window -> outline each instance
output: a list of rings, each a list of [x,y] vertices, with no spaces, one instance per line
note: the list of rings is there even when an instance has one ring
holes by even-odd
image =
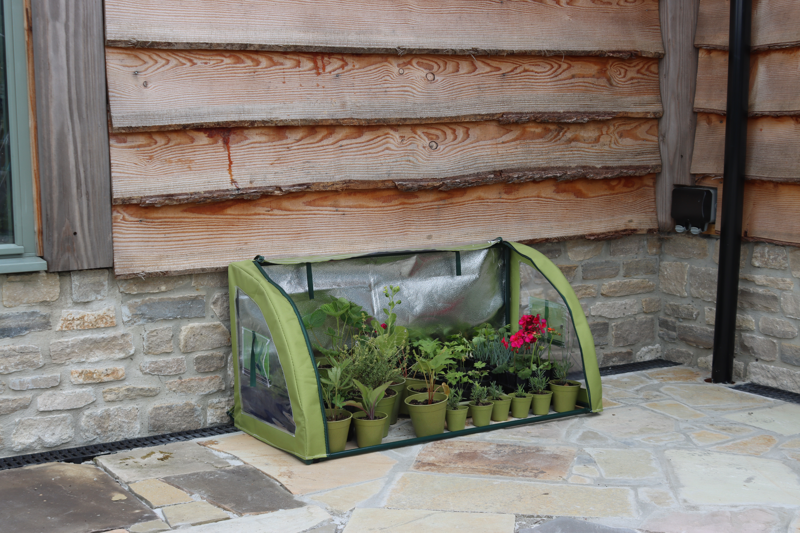
[[[46,263],[36,255],[33,185],[31,158],[26,51],[23,3],[13,0],[0,0],[0,27],[2,31],[0,62],[0,204],[0,273],[35,271],[46,269]]]

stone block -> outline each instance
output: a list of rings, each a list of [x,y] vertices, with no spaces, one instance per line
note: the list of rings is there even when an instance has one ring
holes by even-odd
[[[193,501],[190,495],[183,491],[158,479],[149,479],[129,484],[129,489],[135,493],[140,498],[153,508],[158,508],[181,503],[187,503]]]
[[[578,269],[578,265],[556,265],[565,277],[570,282],[574,280]],[[224,317],[219,317],[222,319]]]
[[[601,261],[596,261],[586,262],[581,266],[582,272],[582,278],[585,280],[606,279],[615,277],[619,274],[620,268],[620,264],[618,261],[606,260]]]
[[[101,442],[108,442],[134,438],[139,435],[139,408],[135,406],[129,407],[113,407],[83,413],[80,420],[80,428],[83,439],[89,441],[97,439]]]
[[[755,331],[755,322],[754,318],[748,315],[738,314],[737,312],[736,319],[736,330]],[[705,307],[704,310],[705,323],[708,325],[715,325],[716,309],[712,307]]]
[[[788,249],[788,256],[790,268],[793,277],[800,278],[800,249],[792,247]]]
[[[4,397],[0,397],[0,416],[8,414],[29,407],[33,397],[30,395],[26,396]]]
[[[589,325],[594,341],[596,347],[599,346],[604,346],[608,345],[608,336],[610,327],[609,322],[605,321],[600,321],[596,322],[590,322]]]
[[[205,317],[205,297],[201,295],[165,297],[152,297],[129,301],[122,308],[123,323],[128,326],[138,325],[163,320],[167,320]]]
[[[633,351],[629,349],[617,350],[601,353],[602,357],[601,366],[613,366],[632,363],[634,362],[634,358]]]
[[[713,347],[714,329],[708,327],[689,324],[678,323],[676,329],[677,335],[679,339],[689,345],[701,348],[705,348],[709,349]]]
[[[786,320],[770,317],[762,317],[759,321],[759,329],[762,334],[783,339],[789,339],[797,337],[798,331],[794,324]]]
[[[212,309],[220,321],[229,322],[230,320],[230,303],[228,291],[216,293],[212,298],[211,303]],[[569,275],[566,279],[570,280]],[[572,276],[574,279],[574,270]],[[563,267],[561,272],[564,272]]]
[[[144,374],[163,376],[177,375],[185,373],[187,369],[186,358],[182,356],[169,358],[145,361],[140,364],[140,371]]]
[[[144,331],[144,353],[150,355],[157,355],[165,353],[171,353],[173,350],[173,330],[171,326],[149,329]]]
[[[782,270],[787,269],[789,265],[788,257],[785,248],[764,243],[754,244],[751,264],[756,267]]]
[[[781,295],[781,307],[785,316],[796,319],[800,319],[800,297],[790,292],[783,292]]]
[[[645,241],[643,237],[639,235],[632,235],[609,241],[609,255],[613,257],[620,256],[628,256],[635,255],[643,251]]]
[[[190,324],[182,327],[179,336],[179,345],[181,352],[187,353],[204,350],[210,350],[230,345],[230,334],[223,324],[217,322],[215,323],[200,323]]]
[[[708,302],[716,302],[717,290],[717,268],[708,268],[693,266],[689,266],[689,292],[692,297],[701,299]]]
[[[160,391],[160,387],[154,387],[126,385],[127,386],[110,387],[103,390],[102,395],[105,402],[110,402],[132,400],[148,397],[156,396]]]
[[[664,351],[664,358],[668,361],[676,362],[685,365],[691,365],[694,358],[694,354],[689,350],[681,348],[670,348]]]
[[[661,298],[655,297],[642,298],[642,305],[644,313],[654,313],[660,311],[662,307],[662,302]]]
[[[639,362],[644,361],[649,361],[661,358],[662,350],[661,345],[657,344],[656,345],[646,346],[640,349],[637,353],[635,357],[635,361]]]
[[[116,326],[116,316],[114,306],[110,306],[97,311],[71,310],[62,310],[61,317],[57,329],[58,331],[81,330],[103,328]]]
[[[221,521],[229,519],[229,515],[222,510],[204,501],[198,501],[190,503],[180,504],[163,508],[162,511],[167,522],[172,528],[177,528],[183,526],[207,524]]]
[[[778,312],[780,309],[780,300],[777,294],[768,289],[761,289],[743,288],[739,287],[738,306],[741,309],[750,309],[769,312]]]
[[[205,395],[220,391],[225,389],[224,381],[221,376],[215,375],[213,376],[171,380],[166,382],[167,389],[181,395]]]
[[[601,288],[601,295],[610,297],[618,297],[651,292],[655,290],[656,284],[650,280],[644,279],[630,279],[626,280],[617,280],[604,283]]]
[[[192,284],[193,287],[201,288],[206,287],[224,287],[228,286],[228,275],[226,270],[221,272],[199,273],[193,275]]]
[[[781,361],[788,364],[795,366],[800,366],[800,346],[785,343],[781,343]]]
[[[185,402],[176,404],[161,404],[153,406],[148,413],[148,428],[151,433],[168,433],[201,428],[203,423],[201,410],[199,406],[192,402]]]
[[[626,316],[637,314],[642,312],[642,307],[640,302],[636,299],[627,299],[629,300],[606,301],[598,302],[591,307],[591,312],[592,316],[598,316],[606,318],[620,318]]]
[[[4,313],[0,315],[0,338],[11,338],[24,335],[31,332],[46,331],[50,329],[50,314],[37,311],[26,311],[24,312]]]
[[[582,284],[578,285],[573,285],[572,288],[575,293],[577,298],[580,299],[593,298],[597,296],[597,287],[593,285]]]
[[[84,407],[94,402],[96,399],[94,392],[90,389],[81,389],[83,390],[59,391],[51,391],[43,393],[37,398],[37,410],[41,412],[77,409]]]
[[[107,334],[83,336],[67,339],[51,341],[50,346],[50,355],[53,362],[61,364],[85,362],[96,362],[106,360],[116,360],[131,357],[135,351],[131,333],[116,332]]]
[[[553,242],[549,243],[543,243],[531,245],[531,247],[538,251],[550,259],[556,259],[562,255],[562,246],[560,242]]]
[[[791,291],[794,287],[794,283],[792,279],[788,278],[783,278],[761,275],[741,274],[740,279],[753,282],[759,286],[764,286],[781,290],[787,290]]]
[[[676,258],[685,259],[701,259],[708,256],[708,241],[702,237],[694,236],[676,236],[667,237],[663,240],[662,249],[663,253]]]
[[[50,448],[64,444],[72,440],[74,432],[72,417],[66,413],[61,415],[26,418],[18,420],[11,437],[12,447],[15,452],[45,448]]]
[[[741,344],[743,352],[763,361],[775,361],[778,356],[779,345],[777,341],[751,334],[742,334],[741,339]]]
[[[172,290],[184,285],[188,282],[190,276],[175,276],[171,277],[150,277],[142,279],[138,278],[117,280],[117,284],[120,292],[126,294],[136,294],[159,293]]]
[[[664,317],[658,317],[658,337],[666,341],[673,342],[677,340],[677,320]]]
[[[39,376],[9,379],[8,383],[10,388],[13,390],[22,391],[36,389],[42,389],[51,388],[60,385],[60,375],[56,374],[55,375]]]
[[[36,272],[31,274],[9,275],[3,285],[3,303],[5,307],[11,307],[57,301],[60,294],[59,273]]]
[[[658,237],[648,237],[646,245],[647,245],[647,251],[648,255],[660,255],[661,251],[661,239]]]
[[[599,255],[602,253],[604,244],[602,241],[594,241],[583,239],[566,241],[567,254],[570,260],[575,261],[583,261]]]
[[[203,373],[216,371],[224,368],[227,358],[227,354],[218,352],[207,354],[201,354],[194,357],[194,367],[196,372]]]
[[[28,345],[12,345],[0,347],[0,374],[8,374],[25,370],[32,370],[44,366],[44,361],[38,346]]]
[[[757,362],[753,362],[748,365],[748,379],[754,383],[796,393],[800,393],[800,371],[793,369],[778,367]]]
[[[748,257],[749,252],[747,244],[742,244],[740,250],[740,269],[745,269],[748,264]],[[713,259],[716,264],[719,264],[720,242],[717,238],[715,244],[713,256]]]
[[[622,269],[623,277],[631,277],[652,275],[656,275],[658,272],[657,263],[656,259],[647,258],[645,259],[637,259],[625,261],[624,260]]]
[[[233,406],[235,400],[231,397],[226,398],[220,398],[209,401],[207,409],[207,426],[225,425],[231,422],[231,420],[227,413]]]
[[[664,310],[666,315],[682,319],[695,321],[699,315],[700,310],[690,304],[681,304],[669,302],[665,306]]]
[[[612,345],[617,347],[633,345],[654,340],[655,336],[655,321],[653,317],[639,317],[620,321],[611,325],[611,333]]]
[[[70,375],[70,381],[74,384],[91,384],[102,383],[121,380],[125,379],[125,369],[121,367],[111,367],[99,369],[79,369],[71,370]]]
[[[103,268],[98,270],[74,271],[71,274],[72,302],[81,303],[102,300],[108,296],[108,271]]]
[[[659,281],[660,291],[664,293],[683,297],[687,297],[686,287],[688,276],[688,265],[684,263],[672,262],[661,262],[659,269]]]

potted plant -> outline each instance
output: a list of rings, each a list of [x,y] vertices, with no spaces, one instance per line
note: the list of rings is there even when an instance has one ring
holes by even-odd
[[[523,386],[519,385],[516,391],[511,396],[511,416],[515,418],[526,418],[528,415],[531,407],[532,395],[524,390]]]
[[[493,408],[491,417],[492,421],[504,421],[508,420],[511,401],[511,397],[503,393],[502,388],[493,381],[488,388],[489,396],[490,400],[493,404]]]
[[[353,381],[361,393],[361,402],[349,401],[344,404],[358,408],[362,411],[353,415],[356,432],[357,443],[360,448],[380,444],[382,441],[384,428],[388,414],[376,410],[379,401],[383,398],[384,394],[390,383],[385,383],[374,389],[364,385],[355,379]]]
[[[325,377],[321,377],[323,397],[327,406],[326,413],[326,420],[328,439],[328,445],[331,452],[339,452],[345,449],[352,418],[352,414],[343,408],[346,404],[343,392],[350,387],[350,378],[346,371],[347,362],[339,365],[334,364]]]
[[[548,414],[550,409],[550,405],[553,394],[552,390],[547,390],[548,384],[548,379],[545,369],[539,368],[530,379],[530,384],[532,392],[532,410],[534,415],[539,416]]]
[[[489,425],[493,408],[493,404],[488,398],[488,388],[477,384],[473,388],[469,405],[472,416],[473,426],[480,427]]]
[[[447,429],[450,431],[456,431],[463,430],[466,424],[466,420],[469,409],[468,405],[462,405],[461,402],[463,395],[461,389],[451,389],[450,395],[449,395],[447,400],[446,415]]]
[[[443,433],[446,414],[446,400],[449,394],[449,388],[446,384],[436,385],[436,377],[453,362],[449,349],[443,348],[435,341],[423,345],[423,352],[418,354],[414,369],[423,375],[427,386],[427,393],[412,395],[406,398],[405,402],[408,407],[415,433],[419,437]]]
[[[580,383],[576,381],[567,380],[566,377],[572,365],[570,360],[565,360],[560,363],[555,363],[553,369],[554,379],[550,381],[550,388],[553,392],[553,409],[557,412],[565,412],[574,410],[576,406],[577,397],[580,391]]]

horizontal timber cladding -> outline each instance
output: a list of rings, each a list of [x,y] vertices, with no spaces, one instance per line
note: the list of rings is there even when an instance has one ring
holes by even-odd
[[[757,117],[748,120],[747,150],[745,176],[749,179],[800,182],[800,117]],[[699,113],[698,117],[691,173],[697,175],[723,176],[724,160],[725,117],[721,115]]]
[[[782,48],[800,45],[800,3],[796,0],[753,0],[751,47],[755,50]],[[699,47],[724,50],[728,48],[730,15],[730,0],[701,0],[698,16],[698,25],[694,44]]]
[[[654,190],[655,175],[642,177],[601,180],[547,181],[516,184],[498,184],[445,191],[431,190],[408,192],[393,190],[359,190],[346,193],[312,192],[266,197],[251,201],[236,201],[157,207],[118,205],[113,208],[115,271],[118,276],[131,277],[140,274],[191,272],[227,266],[230,262],[252,258],[257,252],[268,258],[440,247],[452,243],[478,242],[499,237],[516,240],[558,238],[605,234],[653,231],[657,229]]]
[[[613,119],[582,124],[471,122],[418,125],[375,126],[313,126],[191,130],[114,134],[110,135],[114,204],[158,205],[313,190],[330,190],[396,187],[407,190],[430,188],[455,188],[497,182],[529,181],[550,178],[604,178],[646,174],[660,171],[657,119]]]
[[[492,119],[508,121],[542,120],[571,122],[619,116],[657,117],[662,114],[657,59],[641,58],[629,60],[590,57],[474,56],[342,54],[107,48],[106,56],[111,116],[113,131],[127,131],[217,126],[407,123]]]
[[[743,237],[750,240],[796,245],[800,243],[800,184],[759,181],[749,181],[745,183],[743,214]],[[704,178],[697,181],[699,185],[718,187],[717,221],[721,222],[721,207],[724,200],[723,179]],[[714,229],[718,235],[722,229],[719,222]]]
[[[766,115],[776,116],[787,115],[800,115],[800,48],[793,48],[755,53],[751,55],[750,94],[749,111],[751,116]],[[697,83],[694,107],[696,111],[722,114],[726,113],[727,87],[728,53],[724,51],[710,50],[700,50]]]
[[[475,0],[294,0],[184,0],[180,2],[166,2],[162,0],[105,0],[107,45],[146,48],[185,48],[339,52],[440,53],[576,55],[662,56],[663,48],[659,25],[658,0],[519,0],[515,1]]]

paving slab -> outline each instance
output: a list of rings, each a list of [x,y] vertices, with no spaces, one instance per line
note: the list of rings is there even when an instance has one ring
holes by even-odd
[[[384,487],[384,481],[374,481],[349,487],[338,489],[324,493],[320,495],[314,495],[313,498],[325,504],[332,510],[338,513],[344,513],[352,509],[360,503],[370,498],[376,494]]]
[[[666,490],[658,488],[649,487],[639,488],[638,494],[639,493],[640,500],[651,503],[660,507],[673,507],[678,504],[672,494]]]
[[[726,415],[725,418],[734,421],[742,423],[786,436],[800,434],[800,405],[790,404],[786,403],[778,406],[762,409]]]
[[[307,465],[291,455],[259,441],[247,434],[234,434],[199,443],[210,448],[234,455],[246,463],[260,470],[279,482],[293,494],[308,494],[381,478],[398,462],[383,453],[372,453],[353,457],[349,457]]]
[[[251,533],[298,533],[306,531],[330,519],[330,515],[318,507],[314,506],[308,506],[300,508],[280,511],[267,514],[247,516],[226,521],[182,529],[180,533],[230,533],[234,532]]]
[[[640,396],[635,392],[629,390],[621,389],[617,389],[613,387],[605,385],[604,383],[602,392],[604,398],[610,398],[615,400],[634,399],[640,399]]]
[[[701,382],[706,376],[706,375],[696,370],[685,367],[673,367],[671,368],[666,368],[650,371],[643,373],[649,378],[661,382]]]
[[[646,407],[680,420],[689,420],[706,417],[706,415],[696,410],[686,406],[681,403],[675,401],[667,400],[668,401],[653,402],[642,404]]]
[[[730,435],[703,430],[691,433],[690,434],[691,439],[697,444],[701,446],[705,445],[714,444],[731,439]]]
[[[578,485],[561,485],[551,483],[491,480],[456,476],[405,473],[399,479],[389,496],[386,507],[400,509],[420,509],[450,511],[594,517],[635,517],[634,493],[628,488],[613,488]]]
[[[64,463],[50,463],[0,472],[0,533],[13,533],[55,531],[66,533],[84,533],[88,531],[104,531],[116,528],[126,528],[131,525],[157,519],[157,515],[134,496],[123,489],[107,474],[93,465],[79,465]]]
[[[156,479],[150,479],[129,484],[129,489],[151,507],[156,508],[183,503],[187,503],[193,501],[190,495],[183,491],[173,486]]]
[[[145,448],[97,457],[94,461],[112,475],[126,483],[130,483],[147,479],[164,477],[203,471],[208,471],[229,467],[230,463],[216,455],[208,449],[193,442],[181,442]]]
[[[573,468],[573,473],[583,476],[595,477],[599,476],[599,472],[594,466],[588,465],[578,465]]]
[[[428,531],[461,531],[473,533],[513,533],[515,528],[515,518],[514,514],[441,512],[421,510],[362,509],[355,509],[343,533],[416,533]]]
[[[645,443],[657,445],[673,444],[685,440],[685,438],[682,434],[673,432],[665,434],[646,437],[641,439]]]
[[[452,441],[439,441],[426,445],[417,456],[413,469],[419,471],[465,475],[501,476],[555,481],[564,480],[576,456],[576,449],[559,446],[544,447],[515,445],[486,442],[465,442],[454,440]]]
[[[774,512],[762,509],[750,509],[743,511],[731,511],[679,512],[673,511],[661,513],[649,518],[640,528],[645,531],[656,533],[732,533],[763,533],[779,531],[780,519]]]
[[[563,442],[565,433],[576,421],[575,418],[550,421],[492,431],[481,435],[482,439],[490,441],[506,441],[525,442],[540,441],[545,440],[559,442]]]
[[[595,445],[612,444],[617,442],[609,438],[594,431],[583,431],[574,440],[575,444],[588,445]]]
[[[171,529],[166,523],[161,520],[152,520],[154,521],[143,522],[130,527],[129,530],[130,533],[157,533],[165,531],[170,531]]]
[[[690,406],[696,407],[701,406],[711,407],[726,406],[734,406],[739,409],[746,409],[752,407],[766,406],[773,401],[746,393],[733,390],[722,386],[710,384],[680,384],[678,385],[665,385],[661,391]]]
[[[649,379],[641,374],[632,373],[602,378],[602,384],[605,389],[606,386],[631,391],[640,387],[654,383],[654,381]]]
[[[685,503],[700,505],[721,505],[732,506],[741,505],[796,506],[800,505],[800,480],[794,472],[781,462],[770,459],[697,450],[667,450],[665,454],[671,465],[680,483],[679,492],[680,497]]]
[[[163,514],[168,524],[173,528],[189,525],[198,525],[221,521],[230,519],[229,515],[222,510],[206,502],[195,501],[195,502],[166,507],[162,509]]]
[[[639,449],[585,449],[595,460],[605,478],[614,479],[642,479],[657,476],[660,472],[656,465],[656,459],[650,451]]]
[[[187,492],[198,496],[216,506],[240,515],[257,514],[301,507],[303,503],[297,500],[284,488],[280,484],[252,466],[243,465],[218,470],[167,477],[164,481]]]
[[[732,435],[743,435],[751,433],[755,430],[751,427],[745,426],[739,426],[721,423],[710,423],[705,426],[714,431],[718,431]]]
[[[741,440],[728,444],[714,447],[713,450],[717,451],[750,455],[762,455],[768,452],[777,443],[777,439],[770,435],[760,435]]]
[[[607,434],[616,438],[623,438],[644,437],[652,435],[675,432],[675,419],[635,406],[628,406],[614,409],[587,420],[585,426],[596,431]]]
[[[800,449],[800,439],[795,438],[788,441],[782,444],[781,444],[780,448],[785,449]]]
[[[518,533],[636,533],[636,531],[628,528],[615,528],[589,522],[572,518],[560,517],[547,522],[533,528],[520,529]]]

